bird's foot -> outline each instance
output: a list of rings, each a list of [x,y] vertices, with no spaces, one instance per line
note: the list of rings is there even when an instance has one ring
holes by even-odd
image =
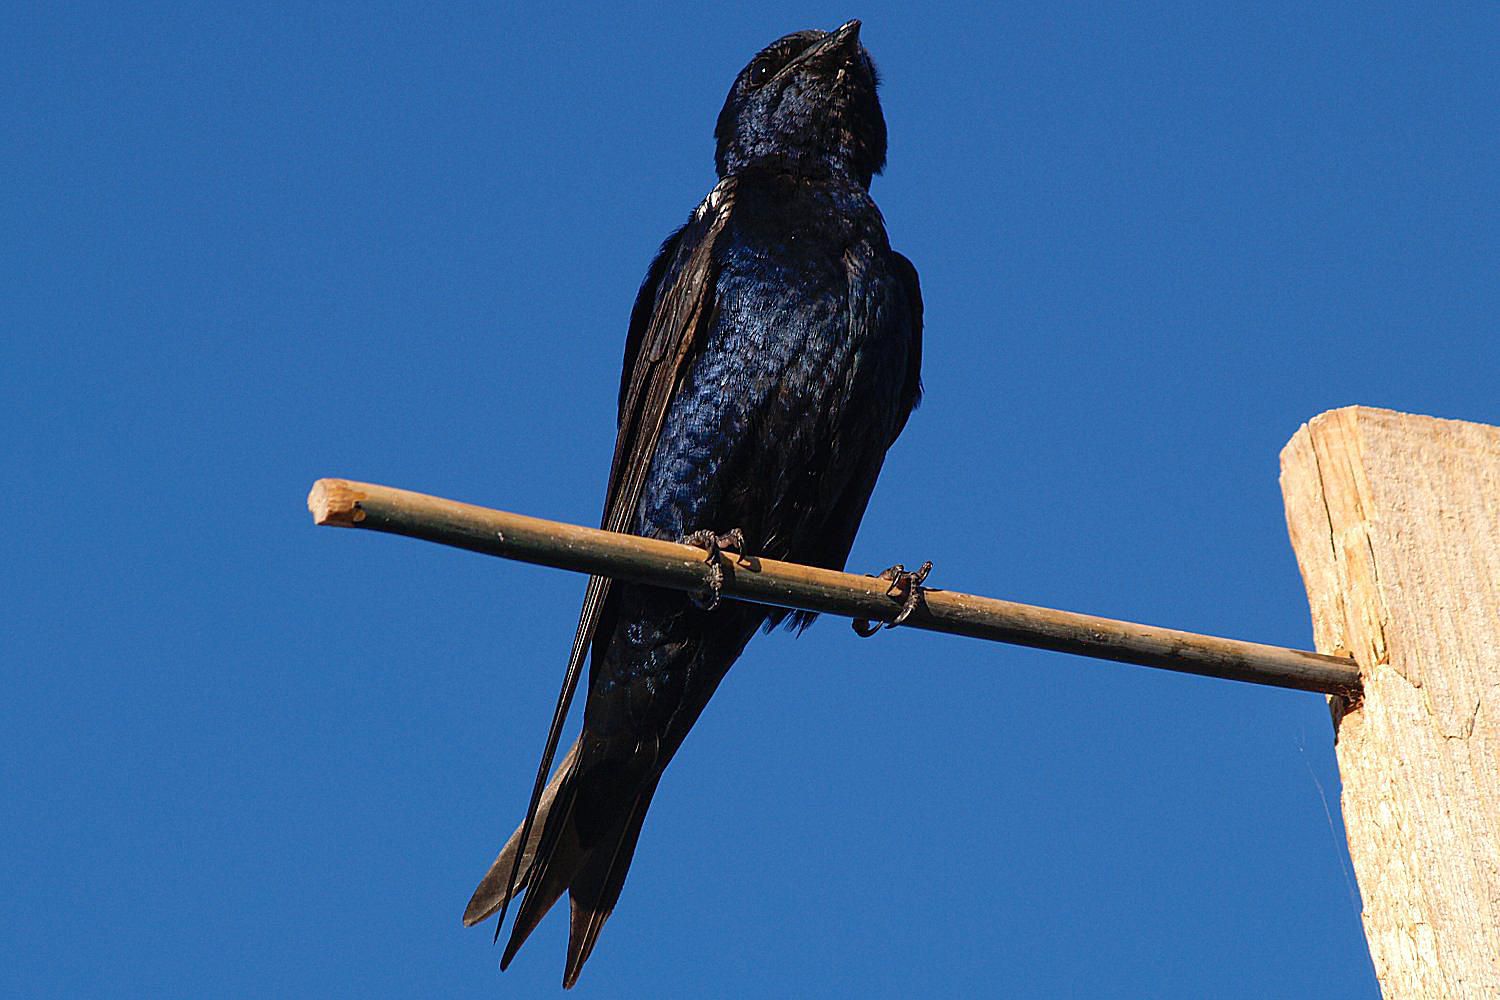
[[[892,620],[883,624],[883,628],[893,628],[904,623],[922,601],[923,584],[934,564],[928,560],[915,572],[907,571],[902,564],[893,565],[879,574],[873,574],[876,578],[888,580],[890,584],[886,591],[887,596],[901,601],[901,609]],[[862,637],[870,637],[881,629],[882,623],[864,619],[856,619],[851,622],[853,630]]]
[[[712,611],[718,606],[725,576],[723,567],[725,554],[744,555],[745,537],[741,529],[735,528],[721,534],[706,529],[696,531],[680,539],[680,543],[704,549],[707,553],[706,562],[710,568],[708,582],[704,593],[689,596],[694,605],[705,611]]]

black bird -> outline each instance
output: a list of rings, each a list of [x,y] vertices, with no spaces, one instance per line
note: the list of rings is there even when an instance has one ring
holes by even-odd
[[[602,523],[609,530],[702,544],[713,562],[726,549],[842,570],[883,461],[919,399],[922,307],[917,275],[907,258],[892,250],[868,185],[886,161],[886,133],[873,62],[860,43],[858,20],[831,32],[804,30],[773,41],[738,74],[716,124],[718,185],[661,248],[642,284],[630,319],[618,405],[618,430]],[[759,626],[805,628],[815,615],[596,579],[589,582],[568,672],[526,820],[510,839],[468,903],[465,925],[484,920],[526,889],[501,965],[502,970],[563,891],[570,894],[572,920],[563,986],[573,985],[621,891],[649,803],[665,768],[733,662]],[[592,651],[584,724],[580,737],[542,788],[583,660]]]

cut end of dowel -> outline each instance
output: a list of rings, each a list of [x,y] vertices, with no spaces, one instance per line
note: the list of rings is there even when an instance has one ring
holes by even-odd
[[[359,505],[366,495],[352,483],[341,479],[324,478],[315,482],[308,496],[307,504],[316,525],[352,527],[364,519],[365,513]]]

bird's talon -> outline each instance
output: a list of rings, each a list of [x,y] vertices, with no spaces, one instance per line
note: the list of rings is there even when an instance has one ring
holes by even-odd
[[[705,561],[709,567],[709,574],[704,593],[690,595],[691,602],[701,610],[711,611],[718,607],[725,577],[723,566],[725,554],[743,555],[746,546],[744,533],[741,529],[735,528],[721,534],[705,529],[693,532],[680,539],[681,543],[704,549],[707,554]]]
[[[690,599],[695,606],[704,611],[712,611],[716,609],[720,602],[724,575],[721,566],[716,562],[710,562],[708,579],[704,592],[690,595]]]
[[[903,564],[895,564],[878,574],[874,574],[875,578],[891,581],[885,594],[893,599],[900,599],[902,603],[900,611],[891,621],[883,624],[866,619],[854,619],[851,624],[854,631],[861,637],[870,637],[883,628],[894,628],[904,623],[922,602],[923,584],[934,564],[928,559],[915,572],[907,572]]]

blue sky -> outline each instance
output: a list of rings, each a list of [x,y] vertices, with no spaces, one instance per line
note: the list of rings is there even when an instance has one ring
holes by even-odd
[[[4,570],[0,990],[10,995],[549,996],[561,976],[565,921],[549,919],[503,978],[489,931],[460,928],[463,904],[523,806],[583,588],[580,578],[397,539],[312,528],[302,502],[315,477],[344,475],[586,524],[596,518],[611,446],[613,395],[628,308],[654,248],[712,185],[712,124],[730,80],[760,45],[787,31],[858,18],[884,77],[891,166],[873,187],[895,243],[920,269],[927,304],[926,401],[891,454],[850,566],[934,560],[936,585],[1259,641],[1306,646],[1311,630],[1276,485],[1278,449],[1314,413],[1353,402],[1497,423],[1497,16],[1493,6],[1040,4],[957,9],[764,3],[737,10],[350,6],[8,4],[0,14],[0,327],[0,505]],[[1375,997],[1342,839],[1331,726],[1321,698],[910,632],[863,641],[831,619],[802,636],[756,640],[663,781],[622,900],[577,990],[585,996],[698,996]]]

